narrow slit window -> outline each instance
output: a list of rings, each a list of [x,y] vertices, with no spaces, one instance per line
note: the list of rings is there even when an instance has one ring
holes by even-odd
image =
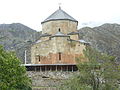
[[[59,51],[59,60],[61,60],[61,53]]]
[[[39,57],[39,63],[40,61],[40,55]]]
[[[61,31],[59,27],[58,31],[60,32]]]

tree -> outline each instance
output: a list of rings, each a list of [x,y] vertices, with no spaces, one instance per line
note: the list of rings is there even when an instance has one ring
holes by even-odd
[[[8,52],[4,50],[3,49],[1,45],[0,47],[0,90],[31,90],[31,80],[27,77],[26,72],[26,68],[23,66],[21,66],[21,62],[20,61],[15,55],[16,54],[12,52]]]
[[[68,90],[120,90],[119,84],[120,76],[120,66],[116,63],[115,58],[114,56],[110,56],[106,54],[101,53],[89,47],[88,46],[84,52],[84,57],[77,58],[77,61],[80,63],[77,65],[79,70],[79,74],[75,75],[73,78],[66,82],[66,85],[63,86],[63,89]],[[81,59],[85,59],[85,62],[81,62]]]

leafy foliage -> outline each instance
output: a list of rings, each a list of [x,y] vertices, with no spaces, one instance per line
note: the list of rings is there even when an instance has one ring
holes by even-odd
[[[29,78],[27,77],[26,72],[26,68],[23,66],[21,66],[21,62],[20,61],[15,55],[13,52],[8,52],[3,50],[2,46],[0,46],[0,90],[31,90],[31,82]]]
[[[78,66],[79,72],[79,74],[75,75],[72,79],[66,82],[64,86],[63,84],[63,90],[120,90],[119,84],[120,76],[120,67],[115,61],[115,57],[113,56],[109,56],[105,54],[97,52],[97,51],[89,47],[88,46],[84,52],[85,57],[83,57],[77,58],[78,63],[79,62]],[[81,59],[86,59],[85,62],[81,62]]]

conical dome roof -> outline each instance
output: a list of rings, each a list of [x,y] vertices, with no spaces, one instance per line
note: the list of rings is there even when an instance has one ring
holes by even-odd
[[[79,21],[76,20],[64,11],[61,9],[61,7],[59,7],[59,9],[52,14],[42,22],[40,23],[44,23],[48,21],[59,20],[69,20],[77,22]]]

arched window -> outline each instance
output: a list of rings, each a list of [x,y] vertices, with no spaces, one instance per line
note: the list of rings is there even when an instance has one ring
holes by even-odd
[[[61,60],[61,52],[59,52],[59,60]]]

